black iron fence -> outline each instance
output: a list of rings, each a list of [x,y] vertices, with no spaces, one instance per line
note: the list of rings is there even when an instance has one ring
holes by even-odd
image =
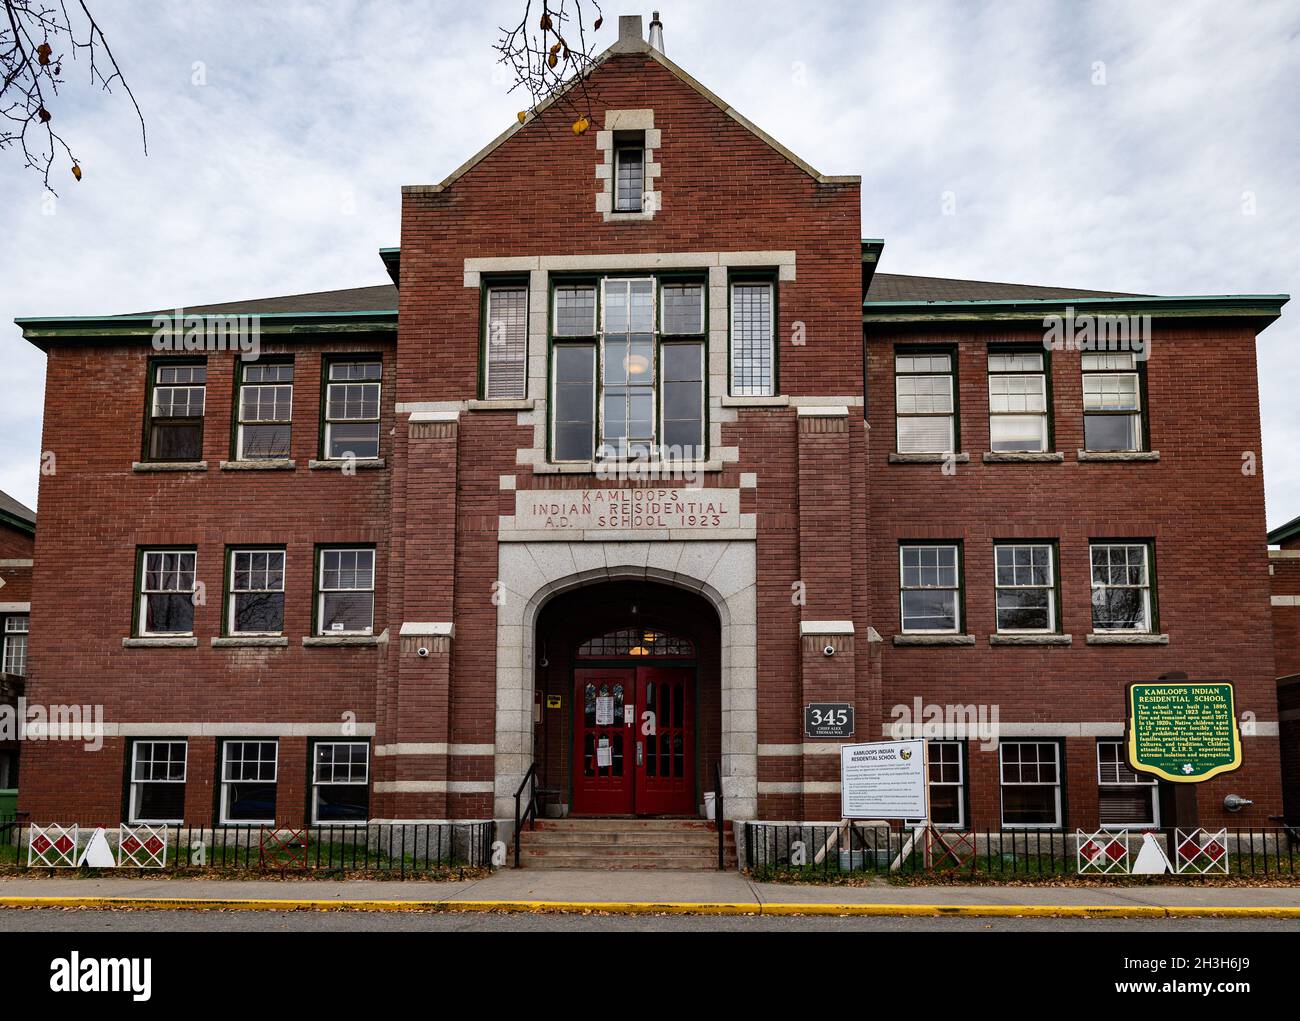
[[[496,830],[494,821],[459,823],[411,823],[290,827],[157,825],[149,827],[103,826],[103,838],[115,867],[149,869],[173,874],[226,873],[233,875],[262,872],[282,874],[359,875],[404,879],[448,875],[491,866]],[[55,871],[93,860],[87,853],[99,827],[34,826],[26,818],[0,818],[0,867]]]
[[[1077,876],[1151,874],[1148,870],[1180,875],[1274,877],[1300,877],[1300,836],[1294,828],[1172,831],[1112,830],[1092,833],[1043,830],[960,831],[837,824],[793,824],[750,822],[738,825],[742,863],[756,879],[770,881],[831,880],[865,874],[939,877],[945,875],[1009,880]]]

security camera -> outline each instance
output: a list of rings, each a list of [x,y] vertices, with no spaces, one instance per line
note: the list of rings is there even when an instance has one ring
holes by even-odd
[[[831,657],[835,655],[836,650],[833,644],[827,644],[823,649],[824,656]]]
[[[1224,808],[1230,812],[1237,812],[1248,806],[1252,806],[1254,802],[1244,798],[1239,795],[1233,793],[1226,796],[1224,800]]]
[[[426,658],[430,655],[430,651],[428,647],[421,646],[417,650],[417,655],[422,658]]]

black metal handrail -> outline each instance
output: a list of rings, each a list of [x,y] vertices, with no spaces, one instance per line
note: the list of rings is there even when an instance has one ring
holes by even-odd
[[[520,851],[522,827],[525,820],[530,823],[530,829],[535,829],[536,813],[536,764],[534,761],[525,774],[521,783],[515,793],[514,864],[517,869],[520,865]],[[521,814],[521,798],[524,788],[532,784],[529,795],[527,809]]]
[[[722,783],[720,762],[714,762],[714,792],[715,796],[714,809],[714,820],[717,832],[718,869],[726,870],[725,841],[725,817],[723,787]]]

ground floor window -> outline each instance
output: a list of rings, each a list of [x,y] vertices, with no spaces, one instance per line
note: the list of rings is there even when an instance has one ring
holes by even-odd
[[[25,677],[28,645],[29,617],[25,616],[11,616],[4,619],[3,636],[3,652],[2,673]]]
[[[319,742],[314,746],[313,771],[312,823],[364,823],[368,820],[369,767],[369,745],[365,742]]]
[[[929,822],[934,826],[949,829],[961,829],[965,827],[965,784],[964,780],[965,746],[963,741],[929,741],[927,745],[929,802],[930,814]],[[906,820],[904,825],[911,826],[919,825],[923,820]]]
[[[132,746],[128,818],[133,823],[182,823],[184,814],[184,800],[187,765],[187,741],[151,740],[134,742]]]
[[[278,768],[278,742],[233,740],[223,742],[220,802],[220,821],[224,824],[258,824],[273,825],[276,817],[276,792]]]
[[[1125,758],[1123,741],[1100,741],[1097,746],[1099,798],[1099,817],[1102,827],[1158,827],[1159,821],[1156,778],[1138,774],[1129,767]]]
[[[1059,828],[1062,823],[1062,811],[1060,769],[1060,745],[1054,742],[1003,742],[1000,746],[1002,825],[1008,828]]]

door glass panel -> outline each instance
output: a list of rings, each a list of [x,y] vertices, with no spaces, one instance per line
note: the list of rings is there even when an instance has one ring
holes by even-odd
[[[676,691],[677,696],[674,703],[673,712],[673,726],[680,728],[684,726],[684,690],[682,686],[678,685]]]
[[[585,688],[584,709],[584,727],[591,728],[595,726],[596,698],[596,692],[594,684],[588,683]]]
[[[588,732],[584,737],[584,775],[590,777],[595,775],[594,764],[595,760],[594,753],[594,737],[592,733]]]
[[[623,776],[624,756],[624,739],[621,731],[614,731],[611,737],[612,757],[610,771],[611,776],[619,777]]]
[[[658,775],[658,766],[657,743],[654,733],[644,736],[646,751],[645,768],[645,776],[652,777]]]
[[[684,776],[684,745],[682,733],[678,732],[673,734],[672,738],[673,752],[673,776],[680,778]]]

